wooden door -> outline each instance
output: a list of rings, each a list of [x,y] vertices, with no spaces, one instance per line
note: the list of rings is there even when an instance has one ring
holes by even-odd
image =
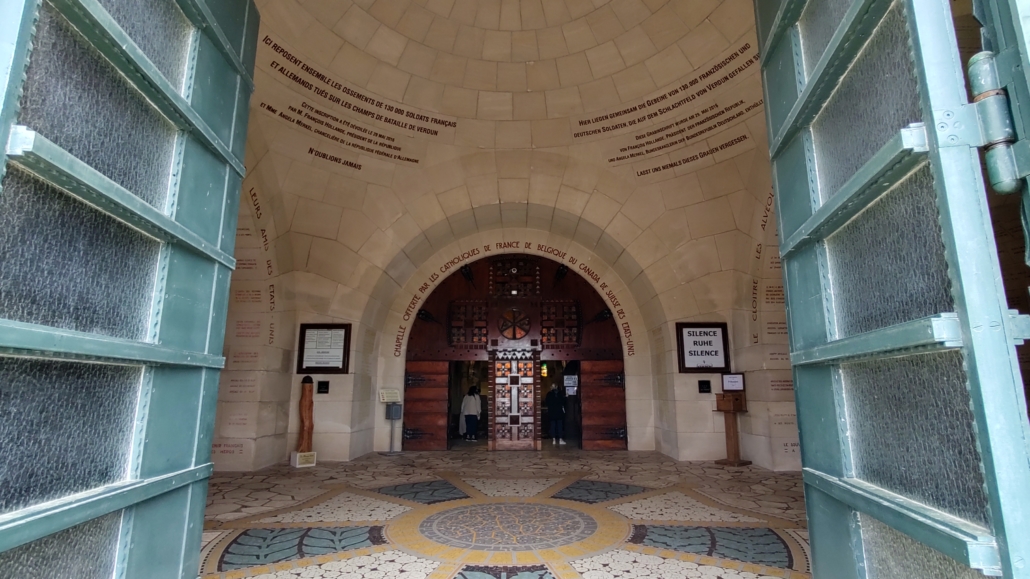
[[[449,361],[407,361],[406,366],[402,450],[448,450],[448,443]]]
[[[498,355],[491,365],[490,379],[491,385],[491,402],[494,406],[492,429],[490,444],[490,450],[532,450],[540,448],[540,400],[539,375],[537,371],[539,367],[539,353],[521,355],[517,354],[512,356]]]
[[[583,361],[580,365],[580,393],[582,417],[582,449],[587,450],[627,450],[627,428],[624,369],[623,360],[615,361]]]

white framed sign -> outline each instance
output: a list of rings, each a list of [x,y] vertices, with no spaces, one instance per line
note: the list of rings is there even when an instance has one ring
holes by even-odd
[[[726,323],[715,322],[709,323],[697,323],[677,322],[676,326],[679,369],[679,373],[720,373],[727,372],[730,366],[729,359],[728,329]]]
[[[400,391],[397,389],[384,389],[379,391],[380,402],[387,403],[396,403],[401,401]]]
[[[724,392],[740,391],[744,391],[744,374],[722,374],[722,388]]]
[[[297,365],[297,373],[323,374],[348,373],[349,369],[349,353],[351,324],[301,324],[300,331]]]

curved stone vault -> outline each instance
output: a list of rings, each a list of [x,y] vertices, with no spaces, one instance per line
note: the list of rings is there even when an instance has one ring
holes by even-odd
[[[719,376],[678,373],[674,327],[676,321],[729,321],[734,370],[747,373],[750,412],[742,421],[744,455],[771,469],[799,467],[783,303],[754,21],[751,0],[259,0],[261,20],[237,252],[215,447],[215,464],[224,469],[251,470],[282,460],[296,439],[299,377],[292,374],[297,323],[333,320],[354,323],[350,375],[333,377],[333,389],[316,404],[315,448],[322,460],[344,460],[387,448],[389,431],[376,400],[378,388],[396,388],[403,375],[403,311],[420,289],[457,256],[517,242],[519,251],[587,263],[623,309],[630,449],[659,451],[679,459],[715,459],[725,455],[721,415],[714,414],[714,394],[699,394],[697,381]]]

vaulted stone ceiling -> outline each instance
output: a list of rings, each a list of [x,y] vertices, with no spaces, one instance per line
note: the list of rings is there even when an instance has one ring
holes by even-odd
[[[785,320],[776,243],[752,0],[259,0],[261,17],[238,257],[230,319],[272,310],[282,329],[310,319],[355,322],[355,388],[370,395],[379,383],[399,374],[395,346],[403,350],[402,320],[405,307],[432,286],[444,263],[481,257],[517,240],[520,251],[573,256],[588,267],[625,313],[628,374],[639,402],[636,441],[674,453],[679,444],[676,405],[654,405],[654,400],[675,401],[675,320],[732,320],[733,348],[746,367],[789,368],[785,359],[768,363],[785,349]],[[271,358],[287,359],[295,337],[292,330],[260,342]]]

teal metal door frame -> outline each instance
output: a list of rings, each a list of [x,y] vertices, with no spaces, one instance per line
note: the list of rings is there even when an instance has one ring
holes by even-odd
[[[72,202],[69,216],[82,214],[108,227],[112,235],[129,235],[158,248],[154,259],[137,265],[154,272],[152,284],[142,289],[144,334],[135,337],[76,326],[75,312],[66,312],[69,322],[50,326],[0,301],[0,370],[25,380],[12,369],[18,360],[37,360],[37,368],[128,368],[138,373],[129,423],[119,425],[129,443],[120,477],[97,484],[69,483],[70,492],[0,510],[0,577],[104,577],[193,578],[197,576],[218,385],[234,247],[259,14],[252,0],[156,0],[149,2],[114,0],[9,0],[0,3],[0,140],[7,148],[1,175],[8,190],[16,180],[28,187],[28,205],[51,191],[89,206],[87,210]],[[35,58],[48,59],[83,75],[106,75],[128,98],[95,104],[69,102],[60,119],[24,115],[23,97],[42,87],[58,94],[77,79],[71,74],[47,80],[31,68]],[[142,103],[140,112],[107,109],[105,114],[162,119],[157,124],[170,127],[166,142],[134,141],[139,135],[110,135],[102,143],[66,134],[60,127],[85,124],[81,134],[104,132],[80,117],[93,107],[117,107],[124,102]],[[155,190],[83,160],[82,155],[126,168],[144,160],[152,144],[170,149],[164,184]],[[92,256],[102,276],[135,254],[116,252]],[[79,412],[83,437],[94,435],[95,419],[88,407],[69,407],[65,412]],[[47,452],[64,453],[69,441],[43,430]],[[9,463],[0,472],[0,508],[6,504],[5,477],[13,477],[23,465]],[[166,19],[183,31],[174,43],[151,32],[167,32]],[[56,50],[75,42],[85,56],[78,60]],[[110,541],[96,535],[98,520],[115,530]],[[101,72],[73,68],[84,61],[102,63]],[[10,278],[13,265],[0,263],[0,285]],[[98,542],[90,552],[76,552],[85,537]],[[46,245],[48,231],[40,231],[28,242]],[[130,305],[114,302],[109,308],[116,317]],[[168,55],[177,50],[183,55],[178,65]],[[16,410],[18,400],[0,400]],[[20,215],[0,215],[17,223]],[[78,285],[92,284],[95,279],[80,279]],[[0,199],[14,192],[0,188]],[[15,442],[0,439],[0,449]],[[46,30],[46,41],[34,37]]]
[[[977,148],[985,144],[982,110],[968,101],[948,0],[756,0],[756,15],[762,49],[767,116],[787,298],[788,319],[815,577],[820,578],[955,577],[1000,576],[1023,579],[1030,577],[1030,425],[1014,346],[1026,337],[1026,317],[1007,309]],[[904,286],[891,280],[912,278],[912,298],[874,323],[854,322],[845,266],[862,267],[849,257],[863,253],[845,244],[856,232],[877,231],[876,238],[904,240],[904,228],[939,229],[940,257],[946,276],[918,278],[916,270],[937,251],[932,245],[892,247],[867,261],[918,265],[897,269],[870,267],[868,292],[895,287],[883,300],[890,302]],[[866,413],[878,399],[889,400],[906,387],[913,392],[913,406],[944,400],[943,428],[924,433],[951,443],[920,445],[918,420],[942,409],[910,408],[915,427],[897,424],[904,418]],[[940,476],[914,482],[876,472],[874,442],[921,454],[922,467],[898,453],[896,468],[916,467]],[[836,116],[847,120],[849,129],[833,136],[838,142],[868,140],[851,155],[862,163],[841,178],[831,162],[834,149],[823,132]],[[876,110],[851,97],[865,90],[865,98],[886,101],[881,117],[899,116],[892,138],[867,135],[886,122],[863,111]],[[917,115],[902,122],[906,91],[877,92],[870,79],[900,88],[909,69],[919,90],[910,101]],[[865,428],[871,423],[882,424],[902,440],[882,440]],[[863,377],[898,377],[908,365],[908,382],[878,384]],[[958,495],[968,491],[970,507],[946,496],[950,487]],[[925,311],[935,295],[950,306]],[[927,202],[910,201],[920,190],[929,192]],[[945,466],[970,465],[968,473]],[[879,74],[856,84],[869,70]],[[890,28],[901,17],[905,29]],[[936,219],[918,221],[929,210]],[[932,396],[918,400],[920,388]],[[906,218],[888,227],[899,213]]]

